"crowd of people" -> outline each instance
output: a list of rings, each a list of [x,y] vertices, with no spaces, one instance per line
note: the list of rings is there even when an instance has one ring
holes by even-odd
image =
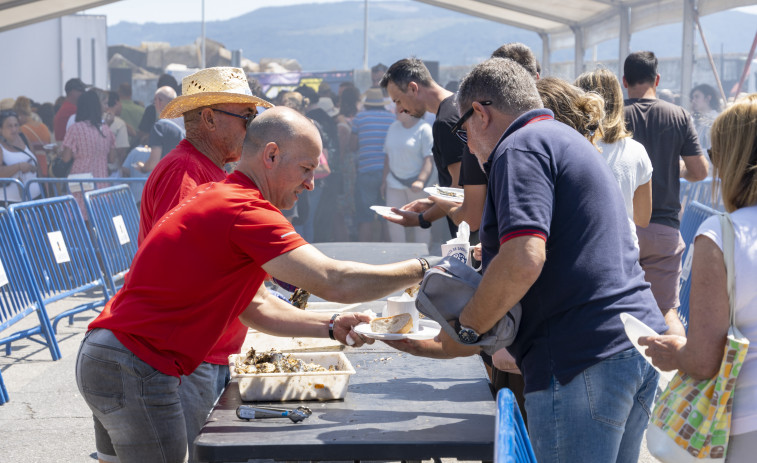
[[[127,85],[112,93],[87,88],[76,78],[66,84],[67,96],[53,120],[53,137],[62,143],[54,168],[97,176],[126,175],[147,177],[140,203],[139,249],[123,287],[90,325],[79,353],[76,375],[80,390],[93,413],[97,451],[100,461],[192,461],[191,444],[228,379],[227,355],[239,352],[248,326],[273,335],[327,337],[355,347],[371,341],[352,330],[367,314],[327,315],[297,310],[271,293],[264,284],[268,276],[335,302],[370,301],[417,283],[438,258],[429,256],[378,267],[326,258],[309,241],[382,240],[428,242],[431,223],[444,217],[452,237],[461,221],[469,224],[484,277],[454,324],[458,340],[442,332],[436,340],[386,342],[410,354],[440,358],[480,354],[488,366],[493,388],[512,388],[524,415],[538,461],[637,461],[660,376],[627,338],[619,314],[628,312],[660,335],[641,339],[656,366],[706,378],[716,373],[729,324],[721,239],[716,219],[704,223],[695,242],[688,336],[677,314],[684,243],[680,235],[680,178],[696,183],[712,172],[736,227],[736,324],[747,337],[757,342],[757,294],[750,282],[757,269],[757,179],[757,99],[754,95],[735,101],[719,115],[718,95],[704,84],[691,90],[693,114],[658,97],[657,59],[652,51],[634,52],[625,58],[621,80],[604,68],[582,74],[572,82],[542,74],[538,62],[526,45],[510,42],[474,68],[451,90],[436,83],[421,59],[409,58],[372,68],[373,86],[362,93],[352,84],[280,91],[270,103],[238,68],[208,68],[185,78],[180,89],[175,82],[161,81],[148,109],[133,102]],[[2,177],[28,174],[41,168],[32,146],[54,139],[25,111],[30,102],[19,97],[16,111],[2,111]],[[736,387],[728,462],[747,461],[757,448],[757,353],[751,348]],[[489,358],[473,345],[519,302],[523,311],[514,344]],[[462,187],[463,203],[424,195],[424,186]],[[389,205],[396,216],[379,219],[369,208],[373,205]]]

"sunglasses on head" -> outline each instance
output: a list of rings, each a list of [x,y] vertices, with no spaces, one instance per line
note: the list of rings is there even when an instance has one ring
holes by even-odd
[[[452,127],[451,132],[455,134],[462,141],[467,144],[467,130],[462,129],[462,125],[471,117],[474,111],[473,105],[471,108],[464,113],[459,119],[457,123]],[[483,106],[491,105],[492,101],[489,100],[485,101],[479,101],[477,102]]]

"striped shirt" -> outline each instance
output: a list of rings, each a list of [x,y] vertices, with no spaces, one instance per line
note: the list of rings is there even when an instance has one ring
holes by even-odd
[[[359,147],[358,152],[358,162],[357,171],[362,173],[367,172],[382,171],[384,167],[384,158],[385,156],[383,147],[387,132],[395,117],[392,113],[383,109],[370,109],[358,112],[353,121],[352,132],[357,134]]]

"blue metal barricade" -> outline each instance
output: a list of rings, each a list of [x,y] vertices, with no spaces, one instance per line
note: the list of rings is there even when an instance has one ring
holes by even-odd
[[[691,283],[690,274],[694,248],[693,244],[696,233],[699,227],[708,217],[718,214],[718,211],[694,201],[687,206],[681,221],[680,233],[685,245],[682,264],[682,271],[680,284],[679,297],[680,305],[678,311],[678,315],[682,322],[684,327],[688,328],[689,309],[689,295]]]
[[[0,375],[0,405],[2,405],[7,402],[8,402],[10,398],[4,383],[1,372]]]
[[[57,332],[57,323],[63,318],[69,317],[69,324],[73,324],[73,316],[78,313],[103,306],[107,301],[110,295],[98,263],[96,254],[79,207],[72,196],[64,196],[26,202],[12,205],[10,209],[11,217],[19,240],[26,249],[31,267],[32,277],[45,304],[63,299],[90,290],[102,290],[102,298],[81,304],[58,315],[53,320],[53,330]]]
[[[495,463],[537,463],[525,425],[513,393],[509,389],[503,388],[497,393],[497,410],[495,430],[495,440],[494,459]]]
[[[0,208],[0,263],[0,333],[35,311],[39,320],[39,325],[31,328],[24,329],[0,338],[0,345],[5,345],[6,355],[10,355],[12,342],[26,338],[44,345],[48,347],[54,361],[61,358],[60,350],[53,332],[51,323],[40,295],[32,280],[31,274],[24,247],[19,242],[7,210]],[[0,375],[0,405],[8,400],[8,394]]]
[[[0,202],[7,203],[9,196],[9,192],[17,192],[21,200],[28,200],[28,190],[26,190],[23,182],[16,178],[0,178]]]
[[[116,280],[121,280],[129,269],[133,258],[137,250],[137,241],[139,229],[139,212],[137,208],[129,186],[121,185],[85,193],[85,203],[89,216],[90,224],[93,228],[95,233],[95,241],[103,263],[103,269],[110,289],[113,295],[121,285],[116,285]]]
[[[44,197],[55,197],[80,192],[85,192],[99,188],[123,184],[128,185],[138,185],[143,186],[148,178],[129,178],[131,177],[121,178],[110,177],[106,178],[38,178],[30,180],[24,185],[27,199],[29,196],[30,186],[35,183],[39,184]]]

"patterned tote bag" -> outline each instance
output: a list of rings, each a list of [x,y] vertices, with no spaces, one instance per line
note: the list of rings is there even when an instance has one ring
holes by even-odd
[[[735,324],[734,301],[734,267],[733,263],[734,237],[733,225],[728,214],[722,214],[720,218],[724,258],[726,266],[728,292],[730,303],[730,326],[719,372],[714,378],[698,381],[679,370],[656,402],[647,433],[647,442],[650,453],[664,463],[703,462],[724,462],[729,438],[734,387],[749,346],[749,341],[740,333]]]

